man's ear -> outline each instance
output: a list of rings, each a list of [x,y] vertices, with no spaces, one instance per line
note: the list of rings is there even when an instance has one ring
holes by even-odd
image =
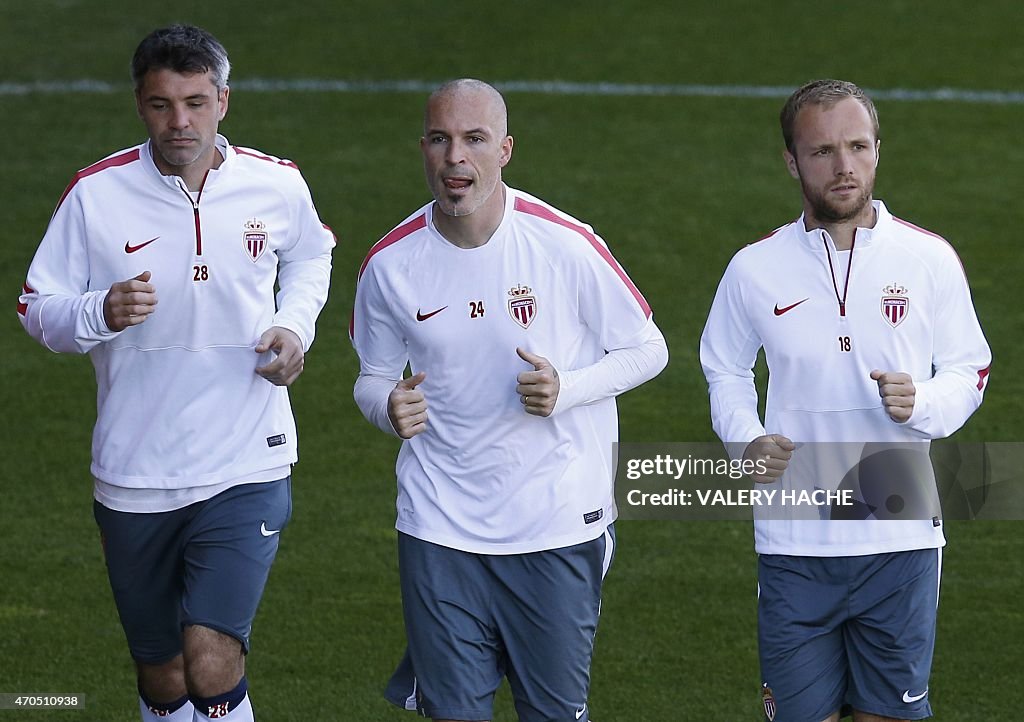
[[[218,92],[218,101],[220,108],[219,121],[222,121],[225,117],[228,111],[229,101],[230,87],[227,86]]]
[[[512,136],[506,136],[502,141],[499,150],[499,167],[504,168],[511,160],[513,145],[513,140]]]
[[[783,157],[791,177],[799,180],[800,176],[798,165],[795,156],[787,149],[783,151]]]

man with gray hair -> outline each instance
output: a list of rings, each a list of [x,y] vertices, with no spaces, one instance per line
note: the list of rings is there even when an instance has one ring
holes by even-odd
[[[877,111],[863,91],[851,82],[820,79],[794,91],[781,112],[785,166],[802,189],[803,215],[736,253],[719,286],[701,339],[700,358],[708,381],[714,430],[730,449],[765,469],[752,480],[788,491],[816,487],[832,491],[847,478],[857,478],[859,490],[886,482],[868,450],[897,446],[926,456],[929,440],[953,434],[980,405],[987,384],[991,354],[975,314],[964,270],[952,246],[937,236],[895,216],[872,195],[880,146]],[[754,509],[759,581],[758,622],[763,704],[767,720],[778,722],[835,722],[849,710],[857,722],[916,720],[931,716],[928,696],[944,535],[940,515],[909,514],[892,519],[890,504],[862,505],[857,514],[839,507],[800,513]],[[761,347],[769,367],[765,423],[760,421],[753,369]],[[921,478],[934,485],[928,469]]]
[[[21,323],[34,338],[53,352],[88,353],[96,372],[98,411],[93,438],[94,515],[99,526],[111,586],[138,677],[139,703],[142,722],[253,721],[244,666],[252,623],[291,508],[290,467],[297,460],[296,433],[287,388],[300,375],[328,289],[334,236],[318,217],[308,188],[294,163],[231,144],[217,130],[228,109],[230,64],[223,46],[209,33],[195,26],[177,25],[154,31],[140,42],[131,64],[137,111],[150,136],[146,143],[115,153],[77,173],[63,194],[32,263],[17,307]]]
[[[504,100],[495,88],[479,80],[463,79],[444,84],[428,98],[421,146],[427,182],[434,198],[371,248],[360,270],[351,334],[362,365],[353,393],[365,417],[379,428],[404,440],[397,460],[399,564],[408,649],[386,692],[389,701],[437,720],[490,720],[495,690],[507,675],[521,722],[587,721],[590,667],[603,581],[614,551],[613,442],[617,439],[616,396],[655,376],[667,364],[667,348],[646,301],[592,228],[502,181],[502,172],[513,156]]]

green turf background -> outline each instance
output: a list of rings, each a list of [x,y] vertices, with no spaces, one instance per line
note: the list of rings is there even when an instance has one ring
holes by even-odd
[[[795,86],[813,77],[844,76],[868,88],[1024,90],[1024,10],[1018,1],[758,2],[425,2],[135,2],[68,0],[0,1],[0,82],[95,79],[124,85],[120,93],[0,95],[3,159],[0,169],[0,288],[7,291],[1,406],[7,409],[0,476],[0,692],[80,692],[89,698],[86,712],[26,712],[25,720],[137,720],[133,675],[106,581],[90,507],[89,446],[96,391],[87,359],[49,354],[23,334],[14,314],[15,297],[53,206],[74,170],[144,138],[127,82],[127,64],[138,39],[157,25],[183,20],[206,26],[226,44],[234,63],[233,79],[441,80],[466,74],[497,82],[509,80]],[[237,92],[222,130],[232,141],[296,160],[306,176],[323,219],[339,235],[331,297],[293,400],[300,428],[302,461],[294,473],[294,514],[255,625],[249,675],[259,720],[395,721],[410,718],[383,703],[380,692],[403,646],[392,524],[396,443],[364,423],[350,396],[357,365],[345,332],[357,266],[371,243],[427,199],[417,146],[423,93]],[[696,345],[718,279],[733,251],[799,214],[799,191],[784,169],[776,118],[782,99],[567,96],[509,93],[510,129],[517,146],[505,179],[595,226],[645,293],[669,342],[672,360],[662,376],[620,400],[622,439],[632,441],[704,441],[713,439]],[[607,585],[593,672],[592,711],[599,722],[759,720],[752,533],[745,523],[620,523],[619,551]],[[1024,370],[1018,351],[1024,333],[1022,227],[1024,223],[1024,105],[878,101],[883,138],[876,194],[898,215],[948,237],[962,257],[995,359],[987,400],[957,439],[1021,441]],[[1019,712],[1024,636],[1021,523],[949,523],[931,698],[939,721],[1016,720]],[[506,692],[501,693],[494,722],[515,720]]]

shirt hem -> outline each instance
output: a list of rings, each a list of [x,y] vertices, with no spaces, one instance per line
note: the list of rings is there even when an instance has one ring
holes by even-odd
[[[817,544],[799,545],[755,544],[755,552],[760,555],[772,555],[818,557],[851,557],[927,549],[943,548],[946,544],[945,537],[931,538],[917,538],[848,546]]]
[[[449,536],[432,530],[419,528],[398,522],[394,525],[397,531],[424,541],[465,552],[492,555],[503,555],[524,554],[563,548],[592,541],[602,536],[609,525],[614,522],[614,515],[607,513],[601,521],[589,526],[580,533],[550,538],[533,539],[519,542],[500,543],[472,540]]]
[[[106,508],[121,512],[136,513],[158,513],[172,511],[200,502],[208,500],[229,489],[246,484],[268,483],[282,479],[290,475],[291,469],[290,464],[236,477],[224,482],[208,485],[170,489],[144,489],[119,487],[95,478],[93,498]]]

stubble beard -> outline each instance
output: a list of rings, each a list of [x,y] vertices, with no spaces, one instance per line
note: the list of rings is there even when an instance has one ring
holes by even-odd
[[[469,214],[460,210],[460,201],[463,199],[453,199],[449,197],[441,196],[435,198],[437,206],[444,215],[451,217],[457,217]]]
[[[825,193],[819,193],[802,184],[805,197],[808,201],[817,220],[828,223],[841,223],[849,221],[861,214],[871,201],[873,193],[873,179],[870,184],[862,187],[861,193],[855,200],[851,206],[844,210],[841,206],[828,200]]]
[[[459,196],[444,196],[444,185],[440,194],[434,196],[439,207],[444,214],[451,217],[462,217],[470,215],[485,205],[496,191],[499,185],[497,180],[487,194],[480,194],[474,180],[473,190],[478,192],[475,197]]]
[[[170,166],[177,168],[188,166],[198,161],[204,152],[204,148],[200,147],[194,154],[184,155],[181,150],[175,151],[166,151],[158,144],[157,149],[162,159]]]

